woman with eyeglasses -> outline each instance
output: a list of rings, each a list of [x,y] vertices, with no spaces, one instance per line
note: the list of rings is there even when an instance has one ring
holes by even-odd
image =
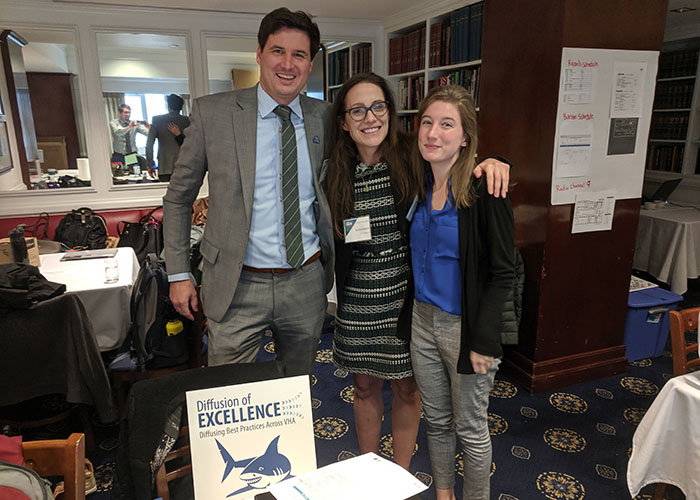
[[[420,418],[420,402],[410,360],[409,345],[412,294],[407,214],[420,188],[420,174],[410,171],[412,139],[400,129],[393,94],[384,79],[371,72],[352,76],[338,92],[332,110],[327,136],[329,143],[329,157],[326,166],[325,185],[334,225],[336,258],[335,266],[338,303],[333,350],[334,364],[353,375],[355,425],[361,453],[378,452],[384,407],[382,393],[385,380],[389,380],[393,395],[391,428],[394,461],[408,470],[414,449]],[[479,168],[478,175],[484,174],[497,186],[507,184],[508,166],[495,160],[488,160]]]
[[[463,453],[464,469],[463,500],[488,500],[492,453],[487,414],[490,393],[502,354],[501,341],[502,310],[513,289],[514,271],[514,224],[510,199],[490,197],[483,182],[475,181],[472,175],[477,144],[477,126],[476,113],[471,95],[462,87],[452,85],[434,88],[421,103],[418,113],[418,148],[420,155],[414,161],[423,169],[425,182],[421,187],[420,200],[410,231],[411,256],[415,288],[412,322],[411,351],[412,362],[422,401],[430,457],[438,500],[454,500],[456,442]]]

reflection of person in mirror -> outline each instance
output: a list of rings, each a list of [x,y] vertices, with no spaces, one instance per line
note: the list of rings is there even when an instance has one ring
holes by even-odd
[[[169,122],[168,125],[168,130],[173,134],[175,139],[180,146],[183,144],[184,140],[184,135],[180,128],[173,122]]]
[[[148,163],[148,173],[155,178],[155,171],[153,150],[154,142],[158,139],[158,159],[157,164],[159,181],[168,182],[172,174],[182,142],[178,137],[184,138],[181,131],[189,126],[189,118],[180,114],[183,106],[183,99],[179,95],[171,94],[167,96],[168,114],[154,116],[148,135],[146,147],[146,155]],[[171,126],[177,128],[177,134],[173,133]]]
[[[110,121],[110,126],[112,137],[113,149],[113,153],[111,161],[123,164],[125,163],[125,156],[130,154],[137,153],[137,147],[135,141],[135,137],[137,133],[148,135],[150,124],[146,121],[136,121],[130,120],[131,110],[130,106],[126,104],[121,104],[119,108],[120,116]]]

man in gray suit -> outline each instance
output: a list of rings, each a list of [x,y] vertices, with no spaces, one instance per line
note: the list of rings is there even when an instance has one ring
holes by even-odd
[[[265,329],[272,329],[277,357],[285,361],[288,375],[307,374],[311,372],[326,310],[326,294],[333,284],[333,241],[329,208],[319,180],[321,165],[325,156],[323,136],[327,105],[321,101],[298,95],[307,82],[320,42],[318,27],[307,14],[282,8],[270,13],[262,20],[258,35],[257,61],[260,66],[260,83],[256,87],[202,97],[194,100],[189,127],[164,200],[165,253],[171,287],[170,295],[175,308],[187,318],[199,307],[194,287],[188,278],[191,206],[208,171],[209,205],[206,228],[200,248],[204,263],[201,295],[209,326],[209,361],[210,365],[254,361]],[[276,114],[279,105],[285,105],[295,132],[298,192],[297,222],[301,225],[300,235],[303,246],[303,256],[295,266],[288,262],[281,183],[282,152],[281,131],[286,122]]]
[[[175,136],[169,129],[170,124],[176,125],[181,131],[190,125],[187,117],[180,114],[183,106],[183,98],[175,94],[169,94],[166,99],[169,113],[162,115],[154,116],[153,121],[148,132],[148,136],[146,146],[146,153],[148,165],[148,170],[151,176],[155,176],[154,160],[153,149],[155,140],[158,139],[158,177],[160,181],[165,182],[169,181],[180,150],[180,145]]]

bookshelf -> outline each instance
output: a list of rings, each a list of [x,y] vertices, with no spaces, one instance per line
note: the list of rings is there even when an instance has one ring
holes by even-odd
[[[696,48],[660,53],[659,66],[650,131],[646,167],[647,171],[664,172],[675,174],[700,174],[700,158],[698,154],[700,130],[700,113],[697,109],[700,105],[700,90],[697,75],[700,50]]]
[[[407,130],[414,130],[417,118],[417,110],[422,99],[433,86],[448,84],[458,84],[468,89],[474,98],[478,110],[479,83],[481,70],[481,43],[483,28],[484,1],[480,1],[433,16],[387,33],[388,61],[388,79],[396,95],[398,111],[401,124]]]
[[[334,42],[328,44],[328,49],[326,53],[326,67],[327,71],[326,80],[326,101],[333,102],[336,94],[346,80],[351,76],[358,73],[372,71],[372,44],[368,42],[353,43],[347,42]]]

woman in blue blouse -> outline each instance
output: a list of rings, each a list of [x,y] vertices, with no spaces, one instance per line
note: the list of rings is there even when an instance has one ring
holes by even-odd
[[[330,114],[328,132],[329,158],[322,176],[334,223],[336,284],[338,303],[333,350],[334,364],[352,374],[354,387],[354,407],[355,425],[361,453],[378,452],[384,408],[382,390],[387,379],[393,393],[391,422],[393,453],[395,462],[408,469],[415,446],[420,418],[420,403],[410,361],[409,346],[412,293],[408,236],[409,222],[407,215],[413,200],[420,190],[419,173],[410,171],[409,166],[418,167],[411,159],[412,139],[400,129],[394,97],[386,81],[372,72],[352,76],[338,91]],[[501,183],[507,183],[509,166],[490,158],[476,169],[474,173],[490,179],[496,193],[501,193]],[[363,223],[371,230],[358,234],[345,228],[358,226]]]
[[[422,102],[418,114],[418,149],[426,180],[410,231],[410,242],[415,291],[412,321],[411,355],[414,372],[423,404],[429,450],[438,500],[454,499],[454,468],[455,446],[458,439],[464,458],[464,478],[463,499],[488,499],[490,486],[491,445],[487,418],[488,401],[502,353],[500,342],[501,314],[514,278],[513,214],[509,197],[496,198],[487,194],[486,183],[473,177],[477,139],[476,113],[471,96],[464,88],[457,86],[436,87]]]

